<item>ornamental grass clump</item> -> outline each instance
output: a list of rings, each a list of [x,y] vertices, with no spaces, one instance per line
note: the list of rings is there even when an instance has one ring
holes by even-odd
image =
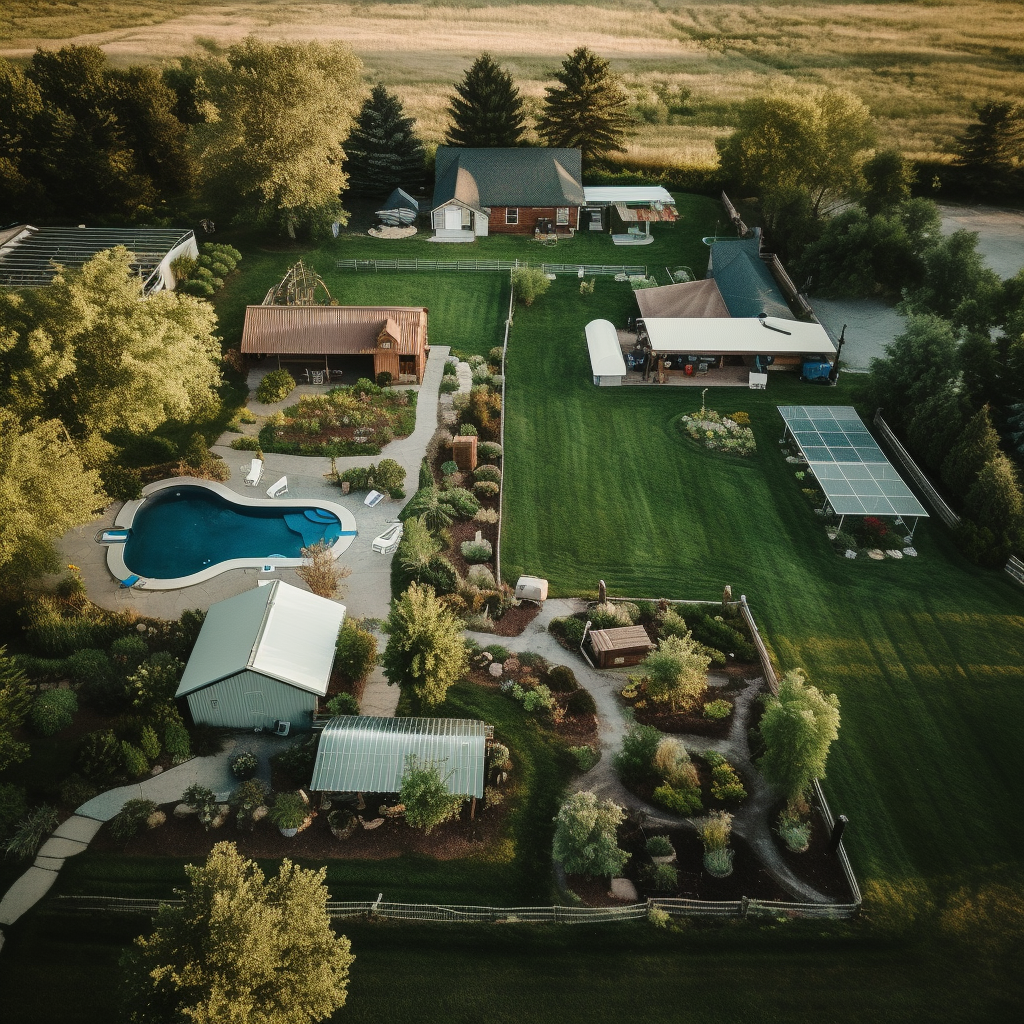
[[[133,838],[157,809],[157,805],[154,801],[142,798],[136,798],[127,801],[110,822],[110,828],[111,836],[118,842],[125,845]]]
[[[809,847],[812,828],[811,820],[804,820],[798,810],[786,806],[780,814],[777,831],[788,849],[795,853],[805,852]]]
[[[653,799],[655,803],[680,816],[688,816],[699,812],[703,809],[699,776],[683,743],[675,737],[666,736],[660,739],[651,759],[651,769],[662,779],[662,784],[656,787],[653,793]]]
[[[308,805],[297,793],[286,792],[278,794],[269,810],[269,818],[282,832],[300,828],[306,820],[310,812]]]
[[[728,846],[731,837],[732,815],[724,811],[713,811],[697,826],[704,846],[704,866],[713,877],[724,878],[731,874],[733,869],[732,864],[734,852]]]
[[[44,838],[56,828],[59,821],[58,809],[49,805],[40,805],[29,811],[21,821],[7,842],[5,849],[8,856],[27,858],[35,856]]]

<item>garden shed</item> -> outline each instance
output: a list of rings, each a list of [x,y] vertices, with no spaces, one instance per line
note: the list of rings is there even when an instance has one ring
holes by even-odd
[[[624,382],[627,370],[615,327],[609,320],[600,319],[588,323],[585,328],[594,384],[598,386],[617,386]]]
[[[277,580],[211,605],[175,696],[186,699],[195,723],[227,728],[272,728],[276,720],[290,722],[292,729],[310,728],[318,699],[326,696],[334,661],[335,645],[346,611],[344,606]]]
[[[596,667],[600,668],[630,666],[642,662],[655,647],[643,626],[628,626],[599,630],[591,630],[588,635]]]
[[[366,716],[340,716],[330,720],[323,729],[309,789],[322,792],[399,793],[407,758],[411,755],[423,763],[438,763],[450,794],[481,798],[484,788],[486,743],[491,729],[479,720],[428,718],[389,718]]]

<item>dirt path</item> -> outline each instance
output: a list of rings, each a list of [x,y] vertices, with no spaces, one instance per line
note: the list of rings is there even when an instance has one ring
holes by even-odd
[[[609,670],[595,671],[581,658],[566,651],[546,629],[551,619],[572,614],[584,608],[584,602],[573,600],[548,600],[540,613],[519,637],[495,637],[490,634],[466,633],[483,647],[496,642],[512,651],[533,651],[554,664],[567,665],[594,698],[598,713],[598,733],[601,757],[596,766],[573,781],[576,789],[592,791],[603,799],[609,799],[633,812],[643,811],[647,823],[658,826],[696,829],[696,820],[677,816],[648,804],[632,793],[623,785],[614,769],[613,758],[621,746],[626,724],[619,692],[625,684],[626,674]],[[777,798],[753,766],[747,736],[751,705],[763,686],[763,680],[755,679],[737,696],[729,736],[723,740],[687,735],[681,737],[690,751],[715,750],[724,755],[742,774],[749,795],[741,808],[734,814],[733,831],[747,841],[773,879],[797,900],[812,903],[835,902],[796,877],[778,852],[772,835],[769,814]]]

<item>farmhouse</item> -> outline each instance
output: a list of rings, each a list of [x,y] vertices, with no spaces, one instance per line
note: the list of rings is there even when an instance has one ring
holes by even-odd
[[[44,287],[52,281],[59,267],[78,268],[101,252],[121,245],[133,253],[132,269],[138,276],[144,295],[176,287],[171,263],[180,256],[198,257],[198,247],[191,229],[50,227],[37,228],[31,225],[23,224],[0,231],[0,287],[23,288]]]
[[[377,307],[317,305],[287,306],[267,304],[247,307],[240,350],[252,362],[267,360],[301,374],[305,370],[327,373],[325,380],[341,378],[343,373],[356,378],[390,372],[394,381],[422,383],[428,352],[427,309],[423,307]]]
[[[292,729],[310,728],[318,698],[326,696],[333,664],[336,640],[347,610],[344,606],[276,580],[211,606],[174,697],[185,698],[195,723],[227,728],[272,728],[277,721],[290,722]]]
[[[579,227],[580,209],[584,202],[580,150],[549,148],[503,148],[469,149],[442,146],[437,149],[431,217],[435,240],[458,242],[493,233],[532,234],[571,234]]]
[[[419,762],[440,764],[448,793],[478,798],[483,796],[486,750],[489,727],[477,720],[428,718],[385,718],[366,716],[342,716],[331,719],[324,728],[318,748],[310,790],[324,792],[399,793],[407,758],[414,755]]]

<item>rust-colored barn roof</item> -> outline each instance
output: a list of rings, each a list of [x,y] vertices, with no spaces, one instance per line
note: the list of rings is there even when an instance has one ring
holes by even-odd
[[[595,651],[618,651],[644,649],[653,649],[655,646],[642,626],[630,626],[599,630],[593,630],[588,634]]]
[[[389,336],[395,341],[394,350],[403,356],[423,352],[427,336],[427,309],[422,307],[296,306],[260,305],[247,307],[240,351],[249,354],[352,355],[374,353],[383,334]]]

